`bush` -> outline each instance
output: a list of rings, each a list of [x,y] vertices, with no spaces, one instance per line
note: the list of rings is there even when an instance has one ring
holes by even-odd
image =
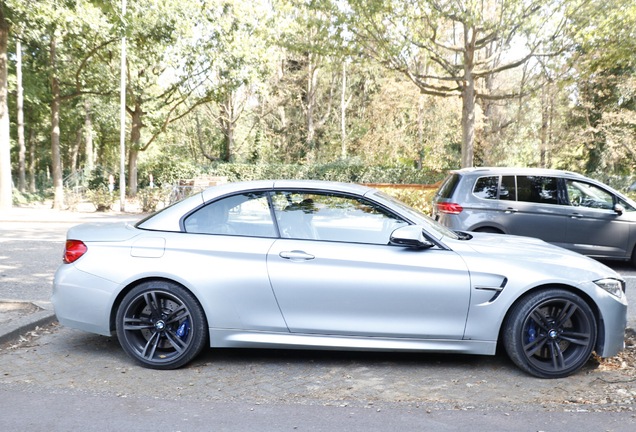
[[[29,203],[34,202],[44,201],[50,195],[45,192],[39,193],[40,192],[32,193],[29,192],[21,193],[18,189],[14,188],[12,190],[12,205],[20,205]]]
[[[87,191],[86,196],[91,203],[96,207],[96,211],[101,212],[107,211],[112,209],[112,205],[116,202],[116,195],[108,191],[107,187],[102,186],[92,190]]]
[[[434,189],[427,189],[423,190],[419,189],[408,189],[386,188],[377,188],[386,194],[398,199],[408,205],[418,210],[427,215],[431,216],[432,212],[431,201],[436,190]]]
[[[140,201],[142,212],[152,212],[156,211],[159,203],[165,202],[167,198],[166,194],[168,194],[172,191],[168,190],[164,190],[160,188],[146,188],[138,191],[138,197]]]
[[[419,170],[414,167],[405,165],[391,166],[370,166],[361,164],[355,161],[341,161],[323,165],[277,164],[255,164],[219,163],[212,166],[207,172],[211,175],[227,177],[229,182],[254,180],[275,179],[303,179],[335,181],[354,183],[387,183],[410,184],[433,184],[445,178],[445,173],[434,172]]]

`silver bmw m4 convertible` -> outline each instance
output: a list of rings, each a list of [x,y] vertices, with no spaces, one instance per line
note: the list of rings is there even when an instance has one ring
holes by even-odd
[[[398,351],[428,351],[492,355],[500,343],[515,364],[528,373],[545,378],[564,377],[577,371],[594,352],[603,357],[613,356],[623,348],[627,306],[625,283],[615,271],[591,259],[532,238],[451,231],[402,203],[374,189],[358,185],[315,181],[275,180],[227,184],[210,188],[134,224],[83,224],[68,230],[64,261],[55,276],[52,300],[60,324],[103,335],[116,333],[125,352],[140,365],[160,370],[181,367],[197,356],[205,346]]]

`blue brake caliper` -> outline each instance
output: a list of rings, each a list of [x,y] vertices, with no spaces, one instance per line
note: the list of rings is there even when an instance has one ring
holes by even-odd
[[[525,343],[528,344],[535,340],[536,338],[536,331],[535,324],[533,320],[529,320],[528,324],[526,325],[525,332]]]
[[[187,338],[190,328],[189,320],[187,319],[181,323],[176,332],[177,336],[182,340],[184,340]]]

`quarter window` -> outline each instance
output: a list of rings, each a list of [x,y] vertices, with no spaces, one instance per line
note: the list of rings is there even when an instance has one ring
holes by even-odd
[[[228,197],[214,202],[203,207],[187,217],[184,224],[186,232],[193,233],[251,236],[258,237],[277,237],[266,193],[248,193]]]
[[[499,183],[499,176],[491,176],[487,177],[481,177],[476,180],[474,188],[473,193],[476,197],[484,199],[490,199],[494,200],[497,199]]]
[[[273,193],[272,198],[281,237],[285,238],[349,242],[379,244],[388,244],[390,235],[397,228],[408,224],[372,202],[363,199],[328,193],[321,194],[288,191]]]

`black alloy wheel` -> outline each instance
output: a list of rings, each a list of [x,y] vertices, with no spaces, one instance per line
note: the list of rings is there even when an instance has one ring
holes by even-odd
[[[202,308],[192,294],[176,284],[160,281],[152,281],[141,284],[130,291],[124,298],[118,310],[116,320],[117,333],[121,346],[127,354],[142,366],[155,369],[173,369],[183,366],[199,354],[205,345],[207,334],[207,324]]]
[[[509,356],[522,370],[541,378],[561,378],[574,373],[586,363],[595,347],[597,331],[596,319],[589,305],[578,295],[562,289],[546,289],[528,295],[520,300],[505,320],[503,337],[504,345]]]

